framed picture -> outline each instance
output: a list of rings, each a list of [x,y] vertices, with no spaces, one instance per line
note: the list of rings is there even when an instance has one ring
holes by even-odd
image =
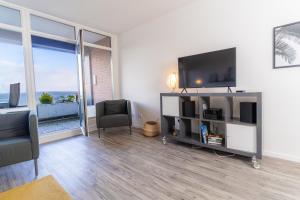
[[[300,22],[296,22],[296,23],[289,24],[277,27],[274,28],[273,33],[273,67],[275,69],[279,68],[296,67],[300,66]]]

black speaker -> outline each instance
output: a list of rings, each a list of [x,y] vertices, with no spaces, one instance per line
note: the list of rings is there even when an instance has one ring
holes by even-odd
[[[240,121],[242,122],[255,124],[256,122],[256,117],[257,111],[256,107],[257,107],[255,102],[240,102]]]
[[[222,114],[222,109],[214,108],[209,108],[203,111],[203,118],[206,119],[218,120],[222,120],[223,119]]]
[[[195,101],[187,101],[183,102],[183,116],[190,117],[195,117]]]

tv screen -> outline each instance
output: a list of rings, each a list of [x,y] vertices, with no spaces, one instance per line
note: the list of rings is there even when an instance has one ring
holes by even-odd
[[[178,59],[179,75],[179,87],[182,88],[220,87],[236,87],[236,48],[231,48],[222,50],[195,55],[184,57]]]

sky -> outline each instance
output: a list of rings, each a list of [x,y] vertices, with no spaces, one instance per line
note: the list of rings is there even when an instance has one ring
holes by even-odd
[[[36,88],[37,92],[50,91],[77,91],[78,89],[77,59],[75,54],[58,51],[37,48],[33,48],[33,53],[34,67],[36,82]],[[26,92],[25,72],[24,63],[23,47],[19,45],[15,44],[11,44],[0,41],[0,93],[9,93],[9,84],[21,82],[21,92]]]
[[[23,50],[22,46],[0,42],[0,93],[8,93],[9,91],[10,83],[16,83],[20,82],[21,84],[21,90],[22,92],[26,91],[25,78],[24,59],[23,54]]]
[[[35,69],[36,86],[36,90],[41,92],[46,91],[78,91],[78,76],[77,59],[75,54],[58,51],[37,48],[33,48],[33,57]]]

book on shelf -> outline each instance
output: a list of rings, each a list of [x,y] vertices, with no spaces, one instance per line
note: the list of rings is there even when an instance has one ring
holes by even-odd
[[[222,145],[222,142],[220,142],[208,141],[208,144],[215,145]]]
[[[222,145],[223,143],[224,137],[223,135],[209,134],[208,137],[208,144],[217,145]]]
[[[200,127],[201,139],[203,144],[219,145],[223,145],[224,141],[224,135],[209,133],[207,125],[204,124],[200,125]]]
[[[202,143],[207,144],[207,140],[208,130],[206,125],[202,124],[201,126],[200,124],[200,129],[201,135]]]

